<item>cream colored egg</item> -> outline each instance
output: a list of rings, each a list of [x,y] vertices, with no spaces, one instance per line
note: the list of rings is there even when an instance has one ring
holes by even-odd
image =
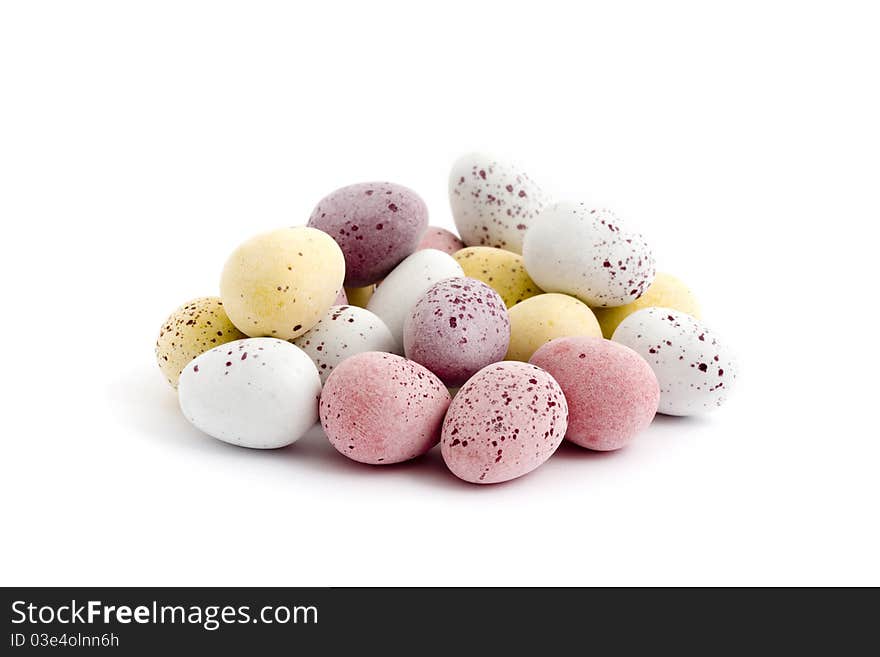
[[[365,309],[376,288],[375,284],[362,287],[349,287],[345,288],[348,304]]]
[[[233,325],[226,313],[219,297],[202,297],[194,299],[178,308],[170,315],[162,326],[155,347],[155,351],[159,367],[171,386],[177,388],[180,373],[191,360],[212,348],[246,336]]]
[[[540,289],[529,276],[525,269],[522,256],[503,249],[481,246],[464,248],[453,255],[464,271],[466,277],[477,279],[492,287],[501,297],[508,308],[526,299],[542,293]]]
[[[607,308],[594,308],[594,313],[601,327],[604,337],[610,339],[618,325],[628,316],[641,309],[652,307],[664,307],[674,309],[700,319],[701,313],[699,304],[696,298],[689,288],[679,279],[667,273],[658,273],[653,282],[644,294],[635,301],[623,306]]]
[[[534,296],[519,303],[509,309],[511,332],[509,347],[505,360],[528,361],[537,349],[547,342],[560,337],[581,336],[602,337],[601,329],[591,309],[578,299],[567,295],[556,293],[546,293]]]
[[[228,259],[222,274],[220,288],[225,309],[232,322],[242,331],[252,337],[264,336],[291,339],[304,333],[314,326],[335,301],[344,278],[345,266],[342,251],[330,236],[319,230],[306,226],[280,229],[256,236],[239,246]]]

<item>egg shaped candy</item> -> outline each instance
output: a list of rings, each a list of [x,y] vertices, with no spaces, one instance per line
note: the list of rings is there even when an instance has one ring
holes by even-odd
[[[447,412],[441,436],[441,451],[445,463],[455,476],[472,483],[498,483],[525,475],[544,463],[558,447],[566,432],[568,413],[566,399],[558,383],[545,371],[533,365],[519,362],[502,362],[487,366],[476,374],[458,391]]]
[[[653,307],[662,307],[671,308],[687,314],[699,319],[701,315],[700,307],[696,298],[689,288],[681,281],[672,275],[664,273],[657,273],[652,283],[643,295],[631,303],[621,306],[605,308],[595,308],[594,312],[605,337],[610,339],[618,325],[629,315],[644,308]]]
[[[412,254],[388,275],[376,289],[367,305],[367,309],[381,318],[394,336],[397,345],[396,352],[403,353],[403,325],[416,303],[433,284],[442,280],[463,275],[461,267],[450,255],[434,249],[424,249]]]
[[[616,329],[612,339],[634,350],[644,358],[654,371],[660,386],[659,412],[668,415],[686,416],[709,412],[723,404],[733,385],[736,375],[736,365],[729,351],[715,334],[699,320],[673,309],[657,307],[636,311],[623,320]]]
[[[419,299],[404,326],[404,345],[406,357],[424,366],[438,376],[446,386],[458,387],[484,366],[502,360],[507,350],[510,336],[510,326],[505,305],[498,293],[481,281],[467,278],[451,278],[436,283]]]
[[[528,361],[539,347],[556,338],[571,336],[586,336],[601,337],[601,330],[592,310],[576,298],[558,293],[545,293],[527,299],[510,308],[509,313],[511,328],[510,346],[506,355],[506,360]]]
[[[245,447],[266,449],[283,447],[297,441],[318,420],[318,402],[321,390],[320,378],[310,358],[299,348],[285,341],[269,338],[246,338],[217,347],[198,356],[186,366],[179,380],[179,403],[184,416],[198,429],[222,441]]]
[[[626,445],[650,424],[656,413],[660,394],[657,378],[649,365],[638,353],[623,345],[598,337],[575,336],[555,339],[540,347],[529,361],[551,374],[565,393],[569,412],[566,438],[582,447],[602,451],[616,450]]]
[[[503,162],[492,156],[482,153],[470,153],[459,158],[453,165],[449,179],[449,197],[454,220],[463,242],[469,246],[481,245],[505,249],[517,253],[521,253],[524,233],[535,222],[547,203],[547,198],[538,185],[517,165]]]
[[[455,253],[454,257],[461,266],[466,276],[486,283],[500,295],[508,308],[542,292],[529,276],[524,266],[522,256],[502,249],[487,247],[468,247]]]
[[[363,308],[365,309],[375,289],[375,285],[370,285],[368,286],[353,288],[345,288],[345,292],[347,297],[347,304]]]
[[[460,240],[458,236],[445,228],[433,226],[429,226],[425,232],[417,248],[419,250],[429,248],[437,249],[452,255],[457,251],[465,247],[464,243]]]
[[[221,301],[218,297],[199,297],[178,308],[167,318],[160,331],[155,347],[155,354],[161,371],[173,388],[177,388],[179,376],[184,367],[195,357],[216,346],[235,340],[247,337],[234,326],[226,314]]]
[[[336,299],[334,301],[333,305],[348,305],[348,301],[347,294],[344,287],[338,291]]]
[[[351,357],[339,364],[327,379],[320,399],[320,418],[323,429],[331,443],[340,453],[353,460],[367,464],[384,465],[402,462],[422,455],[438,443],[443,419],[450,402],[450,394],[438,378],[422,366],[397,355],[375,352],[366,352]]]
[[[313,360],[323,384],[336,366],[344,360],[359,353],[370,351],[390,352],[395,349],[396,343],[389,330],[377,316],[365,309],[352,306],[338,306],[334,305],[312,329],[292,341]]]
[[[308,227],[282,228],[256,236],[239,246],[228,259],[222,273],[220,287],[224,307],[233,324],[245,334],[254,337],[266,336],[287,339],[295,338],[310,329],[326,312],[336,299],[344,277],[345,261],[337,244],[324,232]]]
[[[594,307],[621,306],[638,299],[649,287],[655,277],[655,266],[652,251],[641,235],[631,230],[619,219],[609,211],[592,209],[583,203],[561,202],[548,207],[526,236],[523,249],[525,268],[533,280],[545,291],[569,294]]]
[[[345,283],[346,287],[363,287],[381,280],[406,257],[414,252],[427,226],[428,210],[423,200],[412,190],[397,184],[386,182],[371,182],[351,185],[337,190],[322,199],[311,214],[308,225],[326,232],[337,241],[344,255],[346,268]]]

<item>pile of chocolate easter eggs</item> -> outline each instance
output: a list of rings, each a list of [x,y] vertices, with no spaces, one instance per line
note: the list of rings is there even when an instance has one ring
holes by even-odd
[[[282,228],[250,238],[232,252],[221,271],[219,295],[192,299],[174,311],[162,326],[156,346],[159,368],[178,393],[181,411],[192,424],[212,437],[247,448],[279,448],[293,443],[319,420],[330,443],[345,457],[370,465],[389,465],[416,458],[439,444],[443,458],[453,475],[472,483],[498,483],[526,475],[550,458],[564,439],[590,450],[617,450],[632,442],[659,413],[682,416],[708,412],[725,402],[737,372],[727,345],[701,321],[698,303],[686,285],[670,274],[656,273],[653,249],[634,227],[608,210],[576,201],[551,199],[523,169],[476,152],[455,162],[449,178],[450,204],[459,235],[428,224],[428,207],[415,191],[390,182],[360,183],[338,189],[318,201],[306,226]]]

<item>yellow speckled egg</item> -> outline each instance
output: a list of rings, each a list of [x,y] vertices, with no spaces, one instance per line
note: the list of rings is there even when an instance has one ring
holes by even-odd
[[[653,282],[642,296],[633,302],[619,307],[595,308],[594,312],[602,330],[604,337],[610,339],[618,325],[631,314],[639,310],[650,307],[662,307],[671,308],[692,316],[697,319],[701,319],[701,311],[697,300],[691,291],[682,281],[667,273],[657,273]]]
[[[572,336],[583,336],[602,337],[601,329],[592,310],[585,304],[576,298],[558,293],[546,293],[536,295],[517,304],[509,309],[511,333],[506,360],[528,361],[536,350],[544,344],[556,338]]]
[[[363,287],[349,287],[345,288],[346,296],[347,294],[348,304],[362,308],[366,308],[368,301],[372,296],[375,289],[375,285],[370,285]]]
[[[508,308],[524,300],[541,293],[540,289],[530,278],[525,269],[522,256],[502,249],[482,246],[476,246],[459,250],[453,255],[464,271],[465,276],[479,280],[489,285],[500,295]]]
[[[155,347],[155,352],[160,369],[170,385],[177,389],[179,377],[184,367],[194,358],[216,346],[247,337],[230,322],[219,297],[201,297],[193,300],[179,307],[170,315],[162,326]]]
[[[280,229],[255,236],[238,247],[228,259],[222,272],[220,290],[226,312],[236,327],[251,337],[275,337],[283,339],[295,338],[312,328],[333,304],[342,285],[345,271],[344,257],[338,245],[328,234],[307,226]]]

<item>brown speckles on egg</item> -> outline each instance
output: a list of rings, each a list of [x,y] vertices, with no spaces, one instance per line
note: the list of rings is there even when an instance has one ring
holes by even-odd
[[[509,480],[531,472],[549,458],[559,445],[567,429],[568,407],[561,388],[547,372],[530,364],[517,362],[501,362],[483,368],[461,388],[450,406],[444,422],[441,440],[441,451],[446,464],[456,476],[473,483],[495,483]],[[469,449],[463,449],[466,441]]]

